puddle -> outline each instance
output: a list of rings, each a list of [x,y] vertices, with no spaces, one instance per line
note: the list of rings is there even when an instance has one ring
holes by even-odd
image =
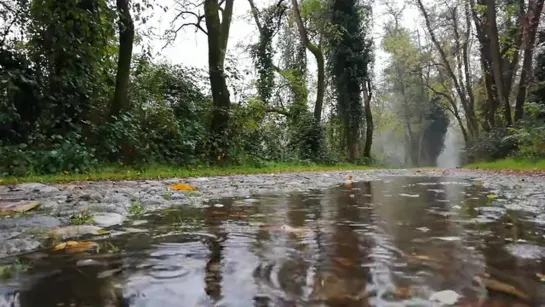
[[[344,185],[329,189],[277,195],[271,194],[249,198],[211,200],[207,206],[170,209],[126,221],[124,228],[114,229],[116,235],[96,242],[100,245],[99,252],[64,255],[41,251],[17,258],[26,269],[5,277],[0,285],[0,306],[48,307],[53,306],[277,306],[435,306],[439,303],[461,306],[537,306],[545,304],[545,282],[541,281],[545,270],[545,225],[527,208],[517,204],[521,199],[501,200],[503,191],[496,191],[497,198],[486,197],[492,192],[469,181],[455,181],[451,178],[398,177],[380,181],[354,183],[349,191]]]

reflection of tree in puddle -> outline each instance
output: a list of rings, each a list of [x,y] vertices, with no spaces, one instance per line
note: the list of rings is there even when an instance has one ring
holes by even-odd
[[[94,307],[113,307],[128,306],[123,298],[121,287],[116,284],[116,280],[111,277],[104,277],[100,276],[105,270],[113,268],[100,265],[93,265],[81,267],[77,267],[74,262],[64,262],[57,267],[45,267],[40,270],[44,271],[53,272],[53,273],[43,276],[32,278],[30,285],[20,293],[20,307],[49,307],[68,306],[81,307],[85,306]]]
[[[456,214],[452,211],[453,204],[449,201],[456,201],[460,190],[463,186],[456,184],[448,188],[440,182],[440,178],[396,178],[392,183],[373,183],[373,203],[377,205],[375,211],[377,219],[374,223],[379,223],[390,239],[388,243],[401,253],[396,257],[395,262],[406,262],[407,266],[403,268],[398,265],[394,270],[394,258],[390,264],[398,284],[406,284],[408,279],[411,289],[408,293],[413,293],[425,299],[433,292],[447,289],[456,291],[467,296],[479,297],[484,294],[482,287],[474,288],[473,277],[482,274],[484,268],[481,255],[468,248],[463,228],[452,221],[451,217]],[[383,196],[389,194],[394,196],[388,198]],[[418,197],[407,197],[407,195],[418,195]]]
[[[369,187],[366,183],[353,185],[361,190],[352,191],[346,190],[336,191],[328,198],[329,202],[325,204],[328,210],[333,211],[333,223],[332,233],[328,234],[328,241],[320,252],[321,258],[316,273],[313,278],[311,299],[325,302],[332,306],[369,306],[367,289],[368,269],[361,265],[368,259],[367,251],[371,244],[356,225],[369,224],[369,217],[363,215],[360,211],[366,204],[363,198],[355,197],[354,193],[368,194]]]

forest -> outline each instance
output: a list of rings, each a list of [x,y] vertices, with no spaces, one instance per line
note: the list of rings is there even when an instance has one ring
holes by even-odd
[[[437,1],[321,0],[178,0],[167,6],[159,0],[0,0],[0,176],[24,176],[30,174],[83,173],[107,165],[134,167],[158,164],[192,167],[207,165],[250,165],[258,167],[272,162],[333,165],[341,163],[411,167],[436,166],[448,137],[457,141],[456,155],[464,163],[514,157],[534,160],[545,159],[545,30],[540,25],[544,0],[441,0]],[[146,47],[150,35],[142,27],[158,12],[176,11],[171,29],[156,35],[171,43],[184,31],[207,37],[207,70],[157,59]],[[243,2],[248,5],[248,25],[257,35],[244,46],[253,66],[250,82],[229,51],[234,10]],[[408,27],[404,21],[411,10],[416,13],[417,27]],[[377,17],[376,8],[382,6],[384,12]],[[379,63],[378,52],[387,55]],[[377,39],[373,29],[382,33]]]

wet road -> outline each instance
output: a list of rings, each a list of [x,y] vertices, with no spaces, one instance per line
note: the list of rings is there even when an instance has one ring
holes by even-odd
[[[18,300],[20,306],[335,306],[437,306],[448,301],[449,296],[456,295],[455,306],[539,306],[545,303],[545,284],[540,277],[545,271],[545,218],[516,204],[531,196],[511,191],[491,191],[477,181],[454,178],[422,177],[394,177],[354,183],[349,187],[342,184],[332,188],[290,193],[270,193],[262,196],[211,200],[202,207],[184,207],[159,211],[125,223],[125,234],[99,241],[99,252],[64,255],[40,252],[28,254],[20,260],[29,266],[28,270],[4,281],[0,289],[5,301]]]

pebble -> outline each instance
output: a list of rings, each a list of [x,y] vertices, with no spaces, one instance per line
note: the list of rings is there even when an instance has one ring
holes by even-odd
[[[97,213],[93,215],[94,224],[95,224],[102,227],[110,227],[110,226],[122,224],[126,218],[122,215],[117,213],[104,212],[102,213]]]

